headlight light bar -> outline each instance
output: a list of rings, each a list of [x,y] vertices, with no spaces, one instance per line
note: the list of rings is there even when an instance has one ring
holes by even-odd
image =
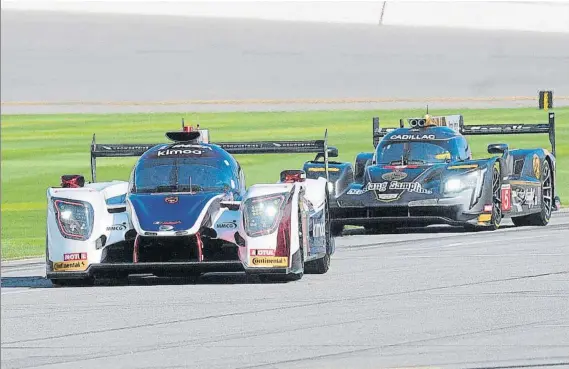
[[[94,217],[92,206],[86,202],[77,200],[61,199],[53,199],[53,201],[58,227],[62,236],[69,239],[82,240],[86,240],[91,236]]]
[[[459,193],[465,190],[474,188],[475,192],[477,198],[480,194],[482,186],[482,182],[485,170],[485,169],[481,170],[477,170],[463,174],[452,177],[445,180],[443,184],[443,192],[446,194],[452,194]]]
[[[252,198],[246,200],[244,205],[243,218],[244,229],[248,236],[255,237],[270,234],[276,231],[283,212],[286,201],[285,201],[288,193],[281,193]]]

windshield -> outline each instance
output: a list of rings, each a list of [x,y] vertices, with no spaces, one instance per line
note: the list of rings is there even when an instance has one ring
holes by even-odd
[[[236,188],[236,184],[231,171],[229,167],[221,169],[210,165],[197,164],[180,158],[165,159],[161,158],[156,160],[146,160],[139,165],[135,173],[135,191],[139,193],[184,192],[224,192]]]
[[[409,164],[434,163],[444,163],[450,161],[451,157],[451,153],[448,151],[447,142],[443,141],[440,144],[428,142],[392,142],[382,145],[378,151],[378,158],[377,162],[381,164],[400,164],[404,165]]]

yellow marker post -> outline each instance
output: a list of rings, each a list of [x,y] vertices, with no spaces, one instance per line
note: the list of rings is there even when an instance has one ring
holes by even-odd
[[[553,91],[539,91],[539,93],[538,100],[539,98],[538,107],[541,110],[549,111],[548,110],[553,108]]]

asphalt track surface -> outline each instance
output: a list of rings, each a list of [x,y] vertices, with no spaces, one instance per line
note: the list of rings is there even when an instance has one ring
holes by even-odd
[[[447,107],[537,106],[536,97],[539,89],[554,89],[556,106],[569,105],[569,34],[510,32],[362,25],[327,24],[156,16],[75,14],[2,10],[1,63],[2,113],[59,112],[271,110],[393,108],[424,107],[428,101],[432,109]],[[507,97],[528,95],[532,100],[504,100],[492,101],[492,97]],[[258,100],[294,100],[289,104]],[[15,102],[40,102],[32,105],[14,105]],[[320,103],[306,103],[304,99],[317,99]],[[215,103],[199,104],[194,100],[207,100]],[[73,105],[49,105],[54,103],[73,102]],[[321,103],[333,98],[333,103]],[[241,100],[228,104],[227,100]]]
[[[338,248],[327,275],[306,275],[301,281],[285,284],[246,284],[241,276],[208,276],[196,285],[149,279],[133,279],[130,285],[54,289],[45,278],[42,259],[3,263],[1,296],[2,318],[1,368],[374,368],[424,366],[459,368],[494,368],[569,367],[569,212],[556,213],[548,227],[504,228],[495,232],[468,233],[446,228],[389,235],[366,235],[356,230],[337,240]],[[2,11],[2,101],[93,101],[213,99],[255,99],[465,96],[483,97],[533,94],[539,89],[554,88],[557,95],[569,95],[568,36],[527,33],[500,33],[358,26],[225,21],[156,17],[43,15]],[[2,106],[2,112],[207,110],[306,109],[330,107],[325,105],[179,105],[159,106],[78,105],[74,106]],[[401,102],[355,105],[349,107],[409,107],[419,103]],[[534,106],[534,100],[509,103]]]
[[[423,366],[459,368],[569,367],[569,211],[555,214],[549,226],[515,228],[507,225],[495,232],[466,233],[454,228],[437,228],[436,232],[413,230],[393,235],[365,235],[354,229],[351,234],[337,239],[338,250],[326,275],[306,275],[300,281],[283,284],[246,283],[241,276],[206,276],[197,285],[147,279],[133,279],[129,285],[102,285],[84,288],[55,288],[45,279],[41,260],[4,264],[2,268],[2,368],[244,368],[377,368]]]

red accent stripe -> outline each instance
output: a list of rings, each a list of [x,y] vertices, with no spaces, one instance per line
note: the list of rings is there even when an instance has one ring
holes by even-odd
[[[196,233],[197,244],[198,252],[198,259],[199,261],[203,261],[203,241],[202,243],[200,232]]]
[[[285,206],[278,229],[277,234],[277,244],[275,252],[275,256],[289,257],[289,264],[290,262],[290,242],[291,224],[291,220],[292,200],[293,196],[291,195],[288,200]]]
[[[387,169],[416,169],[420,166],[416,165],[386,165],[382,168]]]
[[[133,263],[138,263],[139,255],[139,236],[137,233],[137,235],[134,242],[133,255]]]

